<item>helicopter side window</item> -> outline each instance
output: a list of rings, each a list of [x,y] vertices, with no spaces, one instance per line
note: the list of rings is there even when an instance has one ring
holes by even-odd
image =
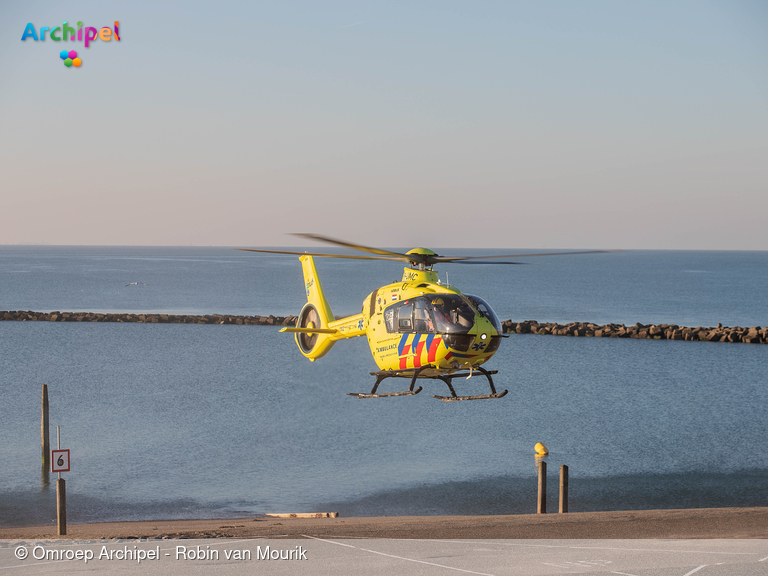
[[[408,332],[412,331],[412,319],[413,303],[405,303],[398,308],[398,331],[402,332],[406,331]]]
[[[430,310],[430,303],[428,299],[424,298],[417,298],[393,305],[384,310],[384,316],[386,328],[389,333],[400,332],[435,333],[435,325]]]
[[[390,307],[384,311],[384,318],[387,332],[390,333],[395,332],[394,325],[394,308]]]
[[[414,310],[413,314],[414,322],[414,332],[423,333],[430,333],[434,332],[434,327],[432,319],[431,319],[428,307],[429,302],[423,298],[417,298],[414,303]]]

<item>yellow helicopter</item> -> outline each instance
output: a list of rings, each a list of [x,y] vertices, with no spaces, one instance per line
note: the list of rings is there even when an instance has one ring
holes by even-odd
[[[402,253],[368,247],[313,234],[294,234],[298,236],[368,253],[364,255],[328,254],[243,248],[238,250],[254,252],[298,255],[302,264],[307,302],[297,317],[296,327],[285,327],[280,331],[294,333],[296,342],[302,354],[313,362],[326,354],[337,341],[366,335],[374,359],[380,370],[369,373],[377,378],[370,393],[349,393],[359,399],[415,395],[423,390],[415,387],[418,378],[438,379],[447,384],[451,396],[432,396],[443,401],[455,401],[503,398],[509,391],[496,392],[492,377],[496,370],[489,371],[482,367],[498,350],[503,334],[499,319],[489,304],[480,297],[463,293],[455,287],[441,282],[432,267],[439,263],[475,263],[479,260],[608,252],[603,250],[577,252],[459,257],[441,256],[426,248],[418,248]],[[404,261],[410,265],[404,269],[402,281],[378,288],[365,298],[361,313],[336,320],[321,287],[314,261],[315,256],[354,259]],[[490,394],[458,396],[451,382],[456,378],[470,378],[476,371],[485,376],[490,386]],[[410,379],[410,388],[404,391],[376,393],[383,380],[391,377]],[[486,262],[496,264],[518,264],[514,262]]]

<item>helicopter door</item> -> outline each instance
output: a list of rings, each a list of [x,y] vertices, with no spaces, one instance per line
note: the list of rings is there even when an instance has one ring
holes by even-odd
[[[399,332],[411,332],[413,328],[412,317],[413,303],[406,302],[398,308],[397,312],[398,324],[397,324]]]
[[[384,315],[387,331],[391,333],[395,332],[402,333],[406,332],[425,333],[434,333],[434,324],[429,309],[429,301],[423,298],[416,298],[391,306],[384,311]]]
[[[429,308],[430,302],[425,298],[417,298],[392,305],[384,310],[384,317],[387,333],[434,333],[434,322]]]
[[[430,317],[427,299],[419,298],[414,301],[413,322],[413,331],[419,333],[429,333],[434,332],[433,323]]]

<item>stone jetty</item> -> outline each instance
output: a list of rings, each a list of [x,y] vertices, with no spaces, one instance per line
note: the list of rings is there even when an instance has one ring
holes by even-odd
[[[15,321],[83,322],[116,322],[139,323],[176,323],[199,324],[221,324],[279,326],[293,326],[296,322],[296,316],[250,316],[213,314],[209,315],[181,315],[148,313],[144,314],[103,313],[83,312],[61,312],[57,311],[48,313],[44,312],[24,311],[0,311],[0,320]]]
[[[533,320],[518,322],[506,319],[502,324],[503,332],[508,333],[613,338],[628,338],[747,343],[768,343],[768,328],[754,327],[723,327],[720,323],[715,327],[688,327],[671,324],[645,325],[640,323],[630,326],[619,324],[598,325],[586,322],[572,322],[567,324],[543,323]],[[277,326],[293,326],[296,322],[296,316],[251,316],[211,314],[207,315],[138,314],[75,312],[0,311],[0,320],[13,321],[88,322],[178,323]]]
[[[540,334],[566,336],[626,338],[722,342],[745,343],[768,343],[768,328],[754,327],[723,327],[720,323],[715,327],[688,327],[672,324],[644,325],[640,323],[630,326],[615,324],[598,325],[585,322],[574,322],[566,324],[550,323],[540,323],[534,320],[528,320],[517,323],[509,319],[502,323],[503,333]]]

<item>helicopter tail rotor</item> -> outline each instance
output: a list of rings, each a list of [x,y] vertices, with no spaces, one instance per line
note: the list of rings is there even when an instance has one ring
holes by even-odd
[[[308,329],[319,328],[321,325],[319,315],[313,305],[308,303],[304,307],[298,317],[296,326],[297,328]],[[299,347],[304,354],[311,354],[315,348],[321,336],[319,332],[302,332],[296,333],[296,340]]]
[[[294,331],[296,343],[304,356],[313,361],[325,355],[333,345],[335,341],[330,337],[338,331],[327,327],[335,319],[326,299],[315,268],[313,257],[307,255],[300,258],[302,264],[307,302],[297,318],[296,329],[289,329],[285,331]],[[317,329],[314,333],[309,329]]]

